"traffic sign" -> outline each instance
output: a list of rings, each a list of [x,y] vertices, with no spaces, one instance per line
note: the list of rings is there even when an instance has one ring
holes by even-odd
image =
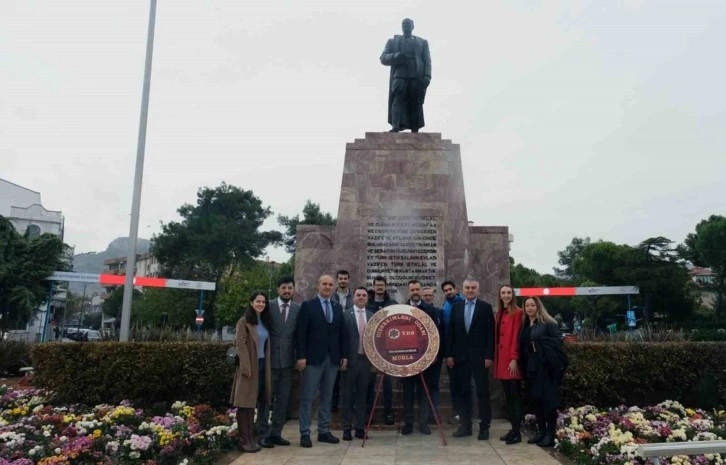
[[[197,309],[195,310],[197,315],[199,316],[203,316],[204,314],[204,310],[202,309]]]
[[[198,325],[202,325],[204,321],[204,317],[202,316],[197,316],[195,319],[195,323]]]

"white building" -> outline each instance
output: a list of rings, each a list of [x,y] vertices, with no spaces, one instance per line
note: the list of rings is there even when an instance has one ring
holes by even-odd
[[[41,204],[40,193],[15,184],[0,178],[0,215],[6,217],[21,235],[28,232],[33,238],[45,233],[57,235],[63,238],[64,232],[64,218],[61,212],[48,210]]]
[[[64,235],[64,218],[61,212],[49,210],[42,205],[40,193],[0,178],[0,216],[6,217],[20,234],[28,233],[30,237],[36,237],[46,233],[57,235],[62,239]],[[42,341],[42,331],[45,326],[47,303],[43,303],[39,308],[35,316],[25,328],[19,328],[15,332],[17,338],[32,341]],[[67,286],[54,286],[51,302],[52,306],[63,305],[67,297]],[[65,259],[71,263],[74,251],[72,247],[65,247]],[[51,334],[49,326],[46,335]],[[46,340],[51,339],[47,335]]]

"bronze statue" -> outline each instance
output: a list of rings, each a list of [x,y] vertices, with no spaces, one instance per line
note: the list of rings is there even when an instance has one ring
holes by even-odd
[[[391,66],[389,88],[388,115],[388,121],[392,128],[389,132],[399,132],[406,129],[416,132],[424,125],[423,105],[427,88],[431,80],[431,61],[428,43],[425,39],[411,35],[415,25],[413,20],[407,18],[402,21],[403,35],[396,35],[387,41],[383,52],[380,58],[382,65]]]

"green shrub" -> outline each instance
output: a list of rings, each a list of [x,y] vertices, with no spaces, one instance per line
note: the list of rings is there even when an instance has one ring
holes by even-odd
[[[669,342],[665,343],[566,343],[570,364],[564,380],[562,405],[567,406],[577,406],[587,404],[603,407],[621,405],[651,405],[667,399],[677,400],[688,406],[706,408],[722,407],[726,402],[726,344],[717,342]]]
[[[31,344],[24,341],[0,340],[0,373],[17,374],[20,368],[28,366],[30,363],[30,356]]]
[[[86,403],[117,402],[126,399],[147,405],[178,400],[224,405],[228,402],[234,368],[223,361],[230,343],[204,342],[133,343],[101,342],[97,343],[55,343],[35,344],[31,355],[36,374],[36,384],[56,392],[60,401]],[[604,343],[577,343],[565,343],[570,364],[564,380],[562,406],[577,406],[588,404],[604,407],[620,405],[651,405],[667,399],[677,400],[691,407],[712,408],[726,406],[726,342]]]
[[[217,405],[223,405],[228,403],[234,368],[224,362],[226,349],[232,344],[226,343],[193,342],[137,343],[98,342],[94,343],[55,343],[37,344],[33,347],[31,355],[36,374],[35,384],[55,391],[58,401],[90,404],[119,402],[126,399],[149,405],[154,403],[180,400]]]

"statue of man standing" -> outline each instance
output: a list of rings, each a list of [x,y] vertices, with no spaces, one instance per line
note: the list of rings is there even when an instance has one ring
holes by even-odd
[[[428,43],[425,39],[411,35],[415,25],[412,19],[407,18],[402,21],[403,35],[396,35],[387,41],[380,60],[383,65],[391,67],[389,89],[388,114],[388,121],[392,128],[389,132],[399,132],[406,129],[416,132],[424,125],[423,105],[427,88],[431,80],[431,61]]]

